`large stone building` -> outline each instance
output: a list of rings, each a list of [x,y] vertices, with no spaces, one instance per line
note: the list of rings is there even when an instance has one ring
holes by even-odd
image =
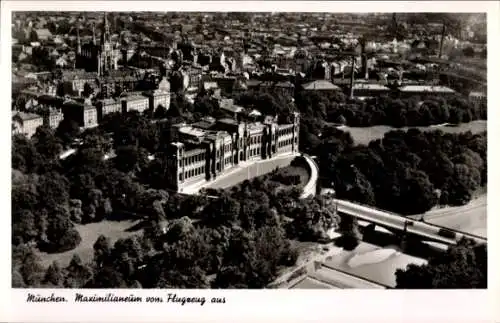
[[[72,100],[71,99],[66,101],[62,105],[62,111],[64,115],[64,119],[72,120],[76,122],[81,128],[90,128],[98,126],[98,115],[96,107],[94,106],[87,100],[83,102]]]
[[[149,109],[154,112],[160,105],[164,107],[167,111],[169,109],[170,105],[171,98],[170,93],[170,84],[167,79],[163,77],[159,84],[157,89],[150,91],[144,94],[149,98]]]
[[[149,99],[146,97],[142,95],[138,95],[132,94],[132,95],[124,97],[121,99],[122,107],[122,112],[135,111],[139,111],[137,112],[142,113],[145,111],[149,109]]]
[[[198,128],[194,125],[180,124],[172,127],[172,140],[167,171],[169,175],[168,184],[172,189],[182,192],[184,188],[197,183],[213,180],[230,168],[243,163],[252,162],[265,159],[269,159],[282,155],[298,153],[299,139],[299,114],[296,113],[292,124],[277,124],[272,118],[262,123],[258,122],[252,123],[239,123],[232,119],[220,119],[207,129]]]
[[[24,135],[28,138],[32,137],[35,134],[38,127],[43,125],[43,117],[37,114],[31,113],[17,112],[14,113],[12,118],[13,126],[12,130],[13,134],[20,134]]]
[[[121,101],[116,100],[112,98],[105,98],[107,99],[99,100],[96,105],[98,118],[98,122],[101,122],[104,117],[108,114],[115,113],[121,113],[122,111],[122,105]]]

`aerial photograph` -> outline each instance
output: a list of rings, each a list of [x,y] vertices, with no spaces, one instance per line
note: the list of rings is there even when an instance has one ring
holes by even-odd
[[[12,288],[117,289],[487,289],[487,52],[486,13],[390,13],[221,12],[17,11],[12,13],[11,114],[11,211]]]

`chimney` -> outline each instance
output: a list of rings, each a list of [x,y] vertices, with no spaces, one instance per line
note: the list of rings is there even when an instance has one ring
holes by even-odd
[[[361,58],[362,72],[364,76],[365,79],[368,79],[368,67],[366,51],[366,43],[365,39],[362,39],[361,42]]]
[[[350,90],[350,97],[352,100],[353,96],[353,92],[355,71],[355,57],[353,54],[352,58],[351,69]]]
[[[441,59],[442,55],[443,43],[444,43],[445,31],[446,27],[445,29],[445,23],[443,22],[442,32],[441,37],[440,45],[439,54],[438,58]]]

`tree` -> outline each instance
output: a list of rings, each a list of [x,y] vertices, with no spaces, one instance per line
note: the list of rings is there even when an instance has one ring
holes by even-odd
[[[43,163],[42,158],[38,152],[33,142],[25,137],[19,135],[15,135],[12,139],[12,167],[26,173],[37,172],[39,167]]]
[[[36,241],[38,237],[38,231],[35,223],[36,219],[34,215],[30,210],[22,209],[17,209],[12,212],[12,242],[16,245],[24,243],[28,243],[32,241]]]
[[[294,210],[290,216],[294,218],[290,228],[293,236],[301,240],[310,241],[315,241],[328,239],[328,230],[337,228],[339,223],[339,217],[328,207],[324,206],[322,200],[312,199],[307,200]]]
[[[69,184],[67,178],[57,172],[53,172],[48,174],[40,176],[39,179],[37,189],[38,192],[43,192],[43,199],[39,199],[39,207],[47,207],[51,208],[61,206],[67,206],[69,199],[68,188]]]
[[[69,219],[69,212],[62,207],[56,207],[51,210],[51,217],[49,220],[46,234],[47,236],[47,244],[43,248],[50,252],[61,252],[73,249],[81,242],[81,237],[72,224]]]
[[[57,261],[55,261],[47,268],[44,279],[44,283],[50,285],[48,286],[59,288],[63,287],[64,281],[64,274],[62,269],[59,265]]]
[[[359,230],[357,220],[353,217],[349,215],[342,215],[339,225],[339,232],[343,235],[337,240],[337,244],[338,244],[347,250],[352,250],[356,248],[362,238],[362,236]]]
[[[36,288],[40,287],[43,279],[44,271],[42,266],[40,263],[40,259],[34,248],[26,245],[20,245],[12,249],[12,266],[13,276],[13,283],[17,283],[12,287],[17,287],[26,286],[32,288]]]
[[[203,211],[202,215],[209,225],[223,225],[230,226],[238,220],[238,216],[240,208],[239,202],[228,195],[225,194],[219,198],[214,200],[207,205]]]
[[[467,47],[463,49],[463,54],[467,57],[472,57],[476,54],[475,53],[474,49],[470,46]]]
[[[70,119],[66,119],[65,117],[60,123],[57,128],[55,133],[57,137],[59,137],[65,146],[69,145],[72,141],[80,135],[80,129],[77,123]]]
[[[451,247],[444,253],[431,258],[427,264],[422,266],[414,265],[410,265],[404,270],[398,269],[396,272],[396,288],[401,289],[454,289],[487,288],[487,267],[486,263],[487,255],[487,247],[484,243],[479,245],[470,240],[463,239],[456,245]]]
[[[401,189],[401,201],[400,205],[405,207],[399,211],[404,214],[419,214],[427,212],[436,204],[437,198],[434,192],[434,188],[428,177],[423,171],[409,171],[405,180],[403,181]]]
[[[167,117],[167,110],[164,106],[160,104],[154,111],[153,117],[156,119],[163,119]]]
[[[108,238],[103,235],[100,235],[96,241],[93,246],[94,252],[94,263],[95,261],[97,267],[100,268],[108,259],[110,255],[111,251],[110,243]]]
[[[36,30],[32,29],[34,30],[31,30],[29,38],[30,42],[36,42],[40,39],[38,39],[38,35],[36,31]]]
[[[92,270],[82,262],[81,258],[76,254],[74,254],[69,264],[66,268],[67,273],[66,278],[64,282],[64,287],[69,288],[83,288],[92,277]]]
[[[52,160],[56,158],[62,150],[62,146],[60,141],[55,135],[53,130],[47,126],[42,126],[37,128],[36,132],[33,136],[34,144],[38,152],[42,157],[43,159]]]
[[[116,156],[114,160],[115,166],[120,171],[127,173],[135,169],[136,165],[138,164],[139,158],[139,150],[137,146],[133,145],[128,145],[126,146],[119,146],[116,150]]]
[[[84,84],[83,91],[82,95],[87,98],[91,96],[94,92],[94,90],[89,83],[85,82]]]

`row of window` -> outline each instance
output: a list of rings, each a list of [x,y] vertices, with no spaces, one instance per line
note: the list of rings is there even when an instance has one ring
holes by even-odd
[[[202,152],[202,153],[184,158],[184,160],[183,159],[179,160],[179,167],[183,167],[184,166],[184,162],[185,160],[185,166],[189,166],[190,165],[198,162],[205,161],[206,155],[205,157],[205,152]]]
[[[223,149],[224,153],[229,152],[232,150],[232,144],[227,144],[223,146]]]
[[[261,143],[261,136],[254,136],[250,137],[250,145],[255,144]]]
[[[201,167],[194,168],[183,173],[179,174],[179,180],[182,181],[183,181],[185,177],[186,180],[193,177],[195,177],[206,174],[205,173],[205,166],[199,166]]]
[[[292,145],[293,141],[295,141],[295,145],[296,144],[298,143],[298,139],[296,136],[294,140],[293,140],[291,139],[284,140],[279,142],[278,145],[279,148],[286,146]]]
[[[259,146],[258,148],[254,148],[249,150],[249,157],[252,157],[260,155],[261,151],[261,149]]]
[[[291,128],[283,129],[278,130],[278,135],[281,136],[289,134],[292,134],[293,132],[293,127],[289,127]]]

